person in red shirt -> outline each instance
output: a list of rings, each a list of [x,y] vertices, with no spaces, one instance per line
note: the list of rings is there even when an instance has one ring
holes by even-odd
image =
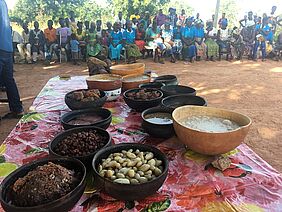
[[[53,22],[52,20],[48,20],[47,24],[48,26],[49,27],[44,30],[45,42],[46,40],[44,49],[45,53],[45,58],[47,62],[50,62],[52,58],[53,53],[55,50],[57,46],[57,41],[56,30],[57,29],[53,28]]]

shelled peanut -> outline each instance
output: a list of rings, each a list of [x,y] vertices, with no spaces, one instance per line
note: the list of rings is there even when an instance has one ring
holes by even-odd
[[[134,151],[131,149],[127,150],[129,151],[123,150],[120,152],[110,154],[107,159],[102,159],[102,163],[98,167],[98,171],[101,176],[113,181],[114,182],[124,184],[139,184],[147,182],[152,180],[162,174],[163,170],[162,161],[155,158],[153,152],[143,152],[138,149]]]

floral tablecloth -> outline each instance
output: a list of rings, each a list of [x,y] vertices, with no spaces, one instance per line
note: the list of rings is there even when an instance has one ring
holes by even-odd
[[[148,143],[156,146],[167,155],[170,162],[168,177],[163,185],[156,194],[141,201],[135,202],[130,210],[135,211],[250,211],[282,211],[282,176],[268,164],[252,151],[247,145],[243,144],[227,154],[232,159],[232,166],[223,172],[215,169],[209,164],[214,158],[195,153],[181,145],[175,137],[165,140],[152,138],[142,131],[140,113],[132,111],[121,98],[117,101],[105,103],[105,107],[111,110],[113,114],[112,124],[108,129],[112,136],[114,144],[130,142]],[[69,110],[64,101],[65,94],[70,91],[87,87],[84,75],[65,80],[56,77],[51,79],[41,91],[30,108],[32,112],[24,116],[3,143],[0,147],[0,181],[19,166],[42,157],[48,156],[48,144],[54,136],[63,130],[59,121],[61,116]],[[72,211],[129,211],[127,203],[113,199],[103,193],[99,193],[89,201],[84,201],[90,197],[86,193]]]

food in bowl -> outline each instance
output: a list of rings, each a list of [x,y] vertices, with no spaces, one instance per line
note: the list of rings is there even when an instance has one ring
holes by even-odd
[[[107,144],[108,140],[108,138],[98,133],[97,130],[91,130],[87,131],[83,131],[75,133],[73,133],[65,138],[55,146],[54,151],[56,153],[59,155],[63,156],[76,157],[85,156],[95,152],[97,150],[101,148]]]
[[[128,150],[123,150],[120,152],[112,153],[106,158],[102,159],[102,163],[98,164],[98,169],[99,175],[103,177],[116,183],[123,184],[140,184],[148,182],[154,179],[159,176],[163,173],[163,162],[157,159],[152,152],[141,151],[137,148],[134,152],[132,148]]]
[[[29,171],[25,176],[16,180],[12,187],[12,193],[13,199],[12,203],[17,206],[22,207],[28,207],[35,206],[51,202],[67,194],[71,191],[78,185],[80,177],[79,174],[60,165],[49,162],[46,164],[38,167],[33,170]]]
[[[156,113],[148,114],[144,116],[145,120],[153,124],[172,124],[173,122],[172,115],[169,113],[167,113],[160,112]]]
[[[103,120],[103,117],[95,114],[89,114],[85,115],[82,115],[78,117],[76,117],[67,122],[67,124],[74,125],[91,125],[100,121]]]
[[[221,118],[217,117],[211,116],[194,115],[184,119],[181,121],[184,125],[185,126],[199,131],[206,132],[221,133],[231,131],[236,129],[239,128],[239,125],[235,122],[228,119]]]
[[[72,93],[72,98],[77,101],[87,102],[90,101],[94,101],[100,98],[100,91],[97,89],[89,89],[91,90],[86,90],[76,91]]]
[[[145,89],[141,89],[139,90],[127,93],[127,97],[133,100],[141,100],[143,101],[155,99],[159,98],[161,95],[161,93],[156,90],[149,90]]]

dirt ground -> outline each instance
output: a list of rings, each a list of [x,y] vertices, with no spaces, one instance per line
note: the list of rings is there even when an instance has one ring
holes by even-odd
[[[254,151],[275,168],[282,173],[282,94],[282,62],[266,61],[268,62],[258,62],[246,61],[228,62],[224,61],[218,62],[209,62],[203,61],[188,65],[185,65],[181,62],[174,64],[167,62],[163,65],[154,63],[149,59],[145,60],[147,70],[154,70],[158,75],[169,74],[176,74],[181,84],[192,86],[197,90],[197,94],[207,99],[209,106],[219,107],[234,110],[245,114],[252,118],[253,122],[250,132],[245,141]],[[74,66],[70,64],[62,64],[45,67],[44,65],[15,65],[15,76],[26,112],[33,101],[42,88],[51,77],[64,73],[69,73],[72,75],[88,75],[86,64],[79,66]],[[0,127],[0,141],[3,141],[17,122],[17,120],[2,120]],[[8,110],[8,104],[0,104],[0,115],[5,114]],[[0,97],[4,97],[5,93],[0,93]]]

